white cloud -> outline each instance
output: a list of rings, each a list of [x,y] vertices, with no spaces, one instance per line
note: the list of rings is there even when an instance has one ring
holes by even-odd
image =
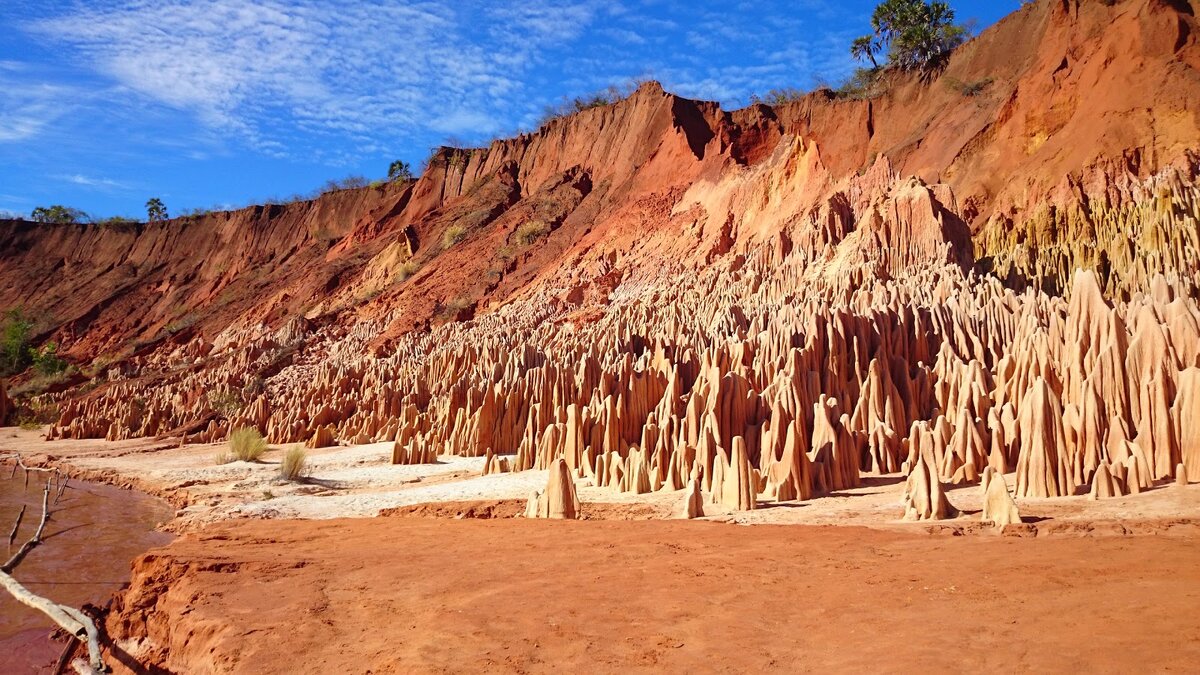
[[[336,162],[391,146],[429,143],[440,133],[481,140],[519,124],[531,127],[544,103],[650,74],[681,95],[737,103],[773,87],[809,85],[814,71],[834,77],[849,69],[844,39],[822,18],[840,10],[824,0],[798,0],[804,9],[784,15],[756,3],[713,11],[671,0],[526,0],[522,2],[397,0],[345,3],[311,0],[96,0],[68,5],[68,12],[19,26],[43,43],[67,47],[64,54],[103,76],[98,87],[107,91],[103,114],[132,116],[175,109],[194,115],[211,139],[199,152],[220,154],[227,141],[249,145],[269,157],[301,156]],[[0,142],[32,138],[69,108],[55,105],[52,97],[0,87]],[[6,76],[29,78],[19,62],[0,61],[0,86]],[[802,25],[822,20],[821,37],[798,40]],[[159,133],[152,141],[165,146],[185,139]]]
[[[298,130],[306,133],[398,137],[430,130],[463,133],[473,124],[484,124],[483,134],[495,130],[498,115],[520,107],[526,95],[520,78],[545,48],[575,39],[599,11],[600,0],[534,0],[517,5],[495,6],[482,0],[453,7],[441,3],[392,0],[335,5],[314,0],[245,2],[241,0],[138,0],[80,5],[73,12],[24,26],[43,39],[68,43],[89,66],[143,97],[193,113],[207,126],[236,134],[267,154],[287,154]],[[0,135],[32,134],[37,130],[0,118]]]
[[[77,185],[86,187],[106,190],[113,189],[124,190],[130,187],[124,183],[110,179],[89,177],[81,174],[57,175],[58,179]]]
[[[16,79],[5,77],[2,71],[18,71],[20,63],[4,62],[12,67],[0,68],[0,143],[23,141],[37,136],[49,125],[70,110],[75,94],[67,87],[42,84],[27,84]]]

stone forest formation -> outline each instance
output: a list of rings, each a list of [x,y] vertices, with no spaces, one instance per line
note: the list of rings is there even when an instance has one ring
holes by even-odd
[[[91,477],[152,491],[192,514],[210,496],[190,482],[140,474],[108,447],[146,454],[203,446],[205,463],[236,428],[256,428],[273,448],[301,444],[317,457],[376,444],[381,473],[462,461],[469,481],[527,481],[503,494],[505,515],[555,519],[587,518],[594,502],[661,504],[661,518],[754,517],[748,512],[804,510],[868,486],[894,485],[881,521],[979,523],[983,534],[1037,522],[1042,505],[1071,499],[1085,515],[1113,500],[1200,491],[1200,419],[1200,27],[1190,0],[1059,1],[1030,3],[958,49],[936,75],[892,72],[885,94],[856,101],[819,89],[792,103],[728,110],[644,84],[623,100],[551,121],[537,131],[475,149],[441,148],[416,181],[333,192],[311,200],[135,225],[56,225],[0,220],[0,305],[21,304],[77,371],[43,392],[20,395],[29,374],[0,385],[0,422],[43,413],[45,425],[22,452]],[[108,630],[146,643],[159,662],[187,671],[188,639],[164,627],[165,601],[182,570],[151,556],[110,613]],[[256,517],[307,517],[298,492],[254,507]],[[348,512],[373,516],[398,502]],[[252,515],[243,498],[227,513]],[[986,83],[966,94],[962,82]]]

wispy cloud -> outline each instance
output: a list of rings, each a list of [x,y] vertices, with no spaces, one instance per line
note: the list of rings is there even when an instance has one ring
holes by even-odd
[[[17,24],[41,43],[61,45],[67,59],[101,78],[118,111],[153,110],[186,112],[216,139],[249,145],[268,157],[301,157],[335,164],[379,148],[431,140],[439,134],[477,140],[533,123],[545,102],[650,74],[681,95],[738,103],[773,86],[807,86],[814,70],[835,78],[848,69],[844,41],[796,40],[805,22],[822,21],[821,34],[835,31],[825,23],[845,10],[827,0],[800,0],[801,11],[781,12],[754,2],[731,7],[662,0],[527,0],[523,2],[392,0],[334,4],[323,0],[100,0],[65,5],[67,11]],[[65,113],[50,91],[33,88],[19,61],[0,61],[0,78],[24,80],[24,87],[0,87],[0,142],[33,138]],[[187,147],[182,151],[212,153],[209,147]],[[173,139],[158,136],[152,142],[169,145]]]
[[[486,134],[500,129],[499,116],[519,105],[524,93],[520,77],[546,47],[575,39],[603,6],[596,0],[540,0],[496,7],[488,3],[452,7],[445,4],[393,0],[337,5],[315,1],[246,3],[241,0],[138,0],[77,7],[73,12],[27,24],[25,29],[46,39],[68,43],[85,62],[132,92],[171,107],[193,112],[205,125],[236,134],[268,154],[286,154],[296,141],[296,133],[401,137],[427,129]],[[12,135],[33,132],[14,121],[0,127]],[[475,27],[488,25],[483,37]]]
[[[24,141],[35,137],[72,107],[74,93],[68,87],[24,82],[19,78],[8,77],[7,73],[19,71],[19,63],[8,61],[3,63],[5,67],[0,68],[0,143]]]
[[[62,175],[55,177],[60,180],[84,187],[107,190],[125,190],[131,187],[125,183],[111,179],[90,177],[80,174],[71,174],[69,175]]]

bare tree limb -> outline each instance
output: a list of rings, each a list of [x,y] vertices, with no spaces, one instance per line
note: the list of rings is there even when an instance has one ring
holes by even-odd
[[[62,675],[64,672],[79,643],[79,639],[72,634],[69,639],[54,668],[52,675]]]
[[[89,656],[89,665],[98,672],[104,672],[106,669],[102,659],[102,655],[99,644],[99,632],[92,619],[81,611],[72,607],[61,606],[63,610],[79,622],[83,627],[86,636]]]
[[[43,492],[42,515],[40,523],[35,533],[10,560],[0,567],[0,585],[12,595],[18,602],[39,610],[77,639],[87,641],[89,657],[89,668],[91,672],[101,673],[106,671],[99,645],[99,633],[92,619],[77,609],[58,604],[48,599],[35,595],[18,582],[11,574],[29,552],[42,542],[42,537],[49,515],[49,499],[53,478],[49,478]]]
[[[26,505],[23,504],[17,517],[8,539],[9,547],[13,543],[21,525],[26,509]]]
[[[25,464],[21,455],[17,453],[11,453],[7,455],[0,456],[0,460],[6,460],[11,459],[16,462],[16,465],[20,467],[26,472],[32,471],[58,474],[59,472],[57,468],[53,467],[31,467]],[[12,474],[15,475],[15,466]]]
[[[48,504],[50,489],[50,483],[48,480],[43,495],[43,509],[41,521],[33,537],[26,541],[18,551],[2,566],[0,566],[0,572],[10,574],[26,555],[30,551],[41,543],[41,538],[49,515]]]
[[[87,641],[91,669],[95,672],[105,672],[99,645],[98,631],[91,619],[78,610],[57,604],[52,601],[33,594],[7,573],[0,572],[0,587],[4,588],[19,602],[42,612],[70,634],[81,640]]]

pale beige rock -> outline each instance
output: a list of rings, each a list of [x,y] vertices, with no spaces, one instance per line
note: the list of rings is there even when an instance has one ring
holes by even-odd
[[[1123,492],[1120,485],[1114,479],[1110,471],[1107,463],[1103,463],[1097,469],[1093,477],[1092,485],[1089,494],[1089,498],[1093,500],[1110,498],[1122,496]]]
[[[1020,435],[1020,453],[1017,464],[1016,495],[1020,497],[1050,497],[1067,496],[1073,493],[1072,460],[1067,448],[1062,423],[1062,408],[1057,396],[1044,378],[1037,378],[1022,402],[1019,421]]]
[[[539,517],[554,519],[576,519],[579,515],[580,505],[571,471],[566,462],[563,458],[559,458],[551,465],[546,489],[542,496],[544,503],[544,508],[539,508]]]
[[[703,497],[700,486],[700,482],[698,478],[692,478],[688,483],[684,498],[684,506],[682,512],[682,517],[689,519],[699,518],[704,516]]]
[[[1007,487],[1003,474],[998,473],[987,466],[981,476],[983,495],[981,518],[982,522],[991,522],[998,528],[1002,528],[1007,525],[1021,522],[1019,510]]]
[[[950,504],[935,471],[930,466],[932,458],[928,453],[921,453],[918,457],[906,483],[904,520],[938,520],[952,518],[958,514],[957,509]]]

